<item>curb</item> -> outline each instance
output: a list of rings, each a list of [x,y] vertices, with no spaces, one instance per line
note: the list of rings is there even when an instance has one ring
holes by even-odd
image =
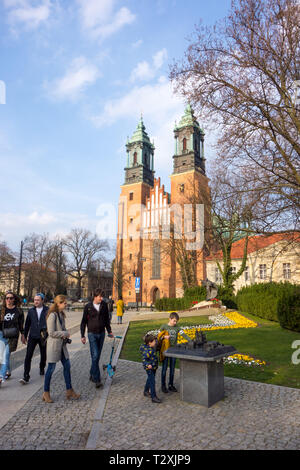
[[[98,405],[94,415],[92,427],[87,441],[85,449],[88,450],[96,450],[101,430],[102,423],[101,423],[103,416],[106,404],[109,394],[113,378],[107,375],[105,382]],[[127,332],[130,323],[128,323],[120,341],[116,352],[113,358],[112,363],[113,367],[117,364]]]

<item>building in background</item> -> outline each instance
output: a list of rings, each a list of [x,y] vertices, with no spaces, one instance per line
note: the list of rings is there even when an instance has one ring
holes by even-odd
[[[113,273],[110,271],[91,269],[88,274],[82,279],[81,294],[80,298],[85,299],[89,299],[92,295],[93,291],[97,288],[99,288],[104,291],[107,298],[112,295],[113,285]],[[73,300],[77,299],[77,280],[73,277],[71,275],[67,275],[67,295],[69,299]]]
[[[235,291],[237,292],[241,287],[251,285],[255,283],[272,282],[282,282],[287,281],[293,283],[300,284],[300,233],[281,233],[268,236],[260,235],[249,237],[247,252],[248,251],[246,268],[244,272],[235,282]],[[215,260],[222,261],[222,253],[220,250],[214,257],[210,256],[206,257],[206,263],[207,275],[209,279],[218,284],[222,285],[222,278]],[[245,239],[243,238],[233,243],[231,254],[233,272],[237,272],[241,267],[244,250]]]
[[[151,305],[157,299],[163,297],[180,297],[183,292],[183,276],[176,252],[176,244],[183,244],[186,250],[186,243],[192,240],[192,233],[195,229],[195,219],[192,215],[187,234],[184,216],[184,206],[193,204],[200,194],[209,194],[208,181],[205,172],[204,143],[204,133],[196,119],[192,108],[188,105],[182,118],[174,130],[174,140],[173,171],[171,175],[171,193],[166,192],[160,178],[154,178],[154,145],[147,134],[142,117],[131,139],[126,142],[127,160],[125,171],[125,180],[122,186],[119,203],[117,245],[114,267],[114,300],[122,294],[125,304]],[[193,263],[195,276],[198,282],[206,278],[203,250],[199,249],[195,251]],[[197,203],[202,204],[202,200],[198,198]],[[185,234],[180,237],[177,232]],[[175,220],[179,213],[179,220]]]

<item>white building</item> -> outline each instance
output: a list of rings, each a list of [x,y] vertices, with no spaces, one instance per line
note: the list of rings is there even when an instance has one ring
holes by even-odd
[[[292,283],[300,284],[300,233],[285,233],[268,236],[261,235],[250,237],[248,243],[246,268],[242,275],[235,281],[235,291],[238,291],[241,287],[263,282],[275,282],[288,281]],[[218,284],[222,284],[222,277],[216,263],[216,258],[222,266],[222,251],[219,252],[206,258],[207,278]],[[244,238],[233,243],[231,254],[233,272],[237,272],[241,266],[243,257],[245,242]]]

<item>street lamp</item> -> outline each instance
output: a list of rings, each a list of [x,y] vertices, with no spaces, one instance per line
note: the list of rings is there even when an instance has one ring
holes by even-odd
[[[20,292],[21,276],[22,259],[23,253],[23,247],[24,243],[25,242],[21,241],[20,254],[19,264],[18,273],[17,294],[19,297]]]

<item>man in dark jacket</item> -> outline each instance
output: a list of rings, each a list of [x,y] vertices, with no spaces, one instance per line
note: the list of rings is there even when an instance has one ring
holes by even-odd
[[[81,342],[86,345],[85,330],[87,326],[91,358],[92,362],[90,372],[90,380],[96,383],[96,388],[101,387],[101,377],[99,365],[99,362],[105,337],[105,328],[107,331],[109,337],[113,337],[110,322],[107,304],[104,300],[104,292],[99,289],[94,290],[93,301],[85,305],[83,316],[81,323]]]
[[[39,293],[34,296],[34,306],[28,312],[25,323],[24,334],[22,337],[23,344],[27,344],[27,348],[24,366],[24,376],[19,382],[23,384],[28,384],[30,377],[31,361],[36,346],[38,343],[40,350],[40,375],[44,375],[44,371],[46,363],[46,343],[41,341],[41,330],[46,331],[47,327],[46,318],[48,307],[44,306],[44,294]],[[28,341],[26,340],[28,335]]]

